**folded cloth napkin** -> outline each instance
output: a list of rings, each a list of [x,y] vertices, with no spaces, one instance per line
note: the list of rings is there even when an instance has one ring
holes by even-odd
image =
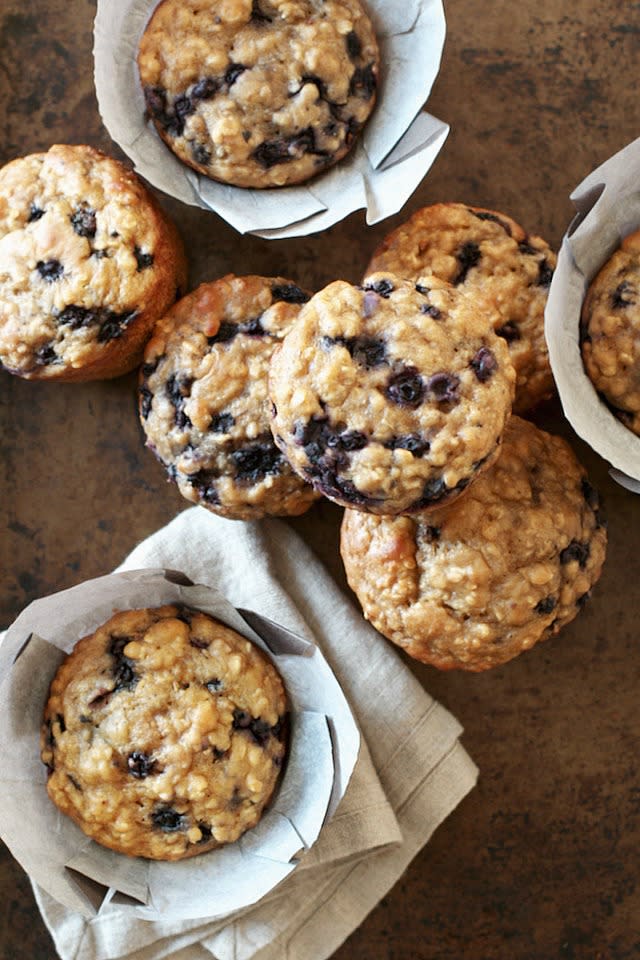
[[[160,567],[179,570],[193,580],[219,588],[235,606],[254,610],[318,644],[342,686],[362,732],[361,752],[348,789],[333,819],[323,828],[319,839],[290,877],[255,906],[215,921],[147,921],[125,918],[115,904],[107,904],[94,919],[86,920],[57,903],[44,890],[34,887],[39,906],[62,960],[311,960],[323,960],[331,955],[393,885],[432,833],[474,785],[478,771],[460,744],[461,727],[454,718],[425,692],[392,648],[367,623],[342,594],[315,556],[291,528],[276,519],[244,524],[225,520],[194,506],[136,547],[118,570]]]

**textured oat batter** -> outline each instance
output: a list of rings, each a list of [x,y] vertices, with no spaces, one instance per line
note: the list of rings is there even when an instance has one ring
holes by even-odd
[[[325,170],[347,153],[375,104],[378,70],[378,50],[373,27],[359,0],[162,0],[143,34],[139,49],[138,64],[148,112],[162,138],[183,161],[206,176],[241,187],[265,188],[299,183]]]
[[[186,262],[177,232],[139,179],[120,163],[87,146],[54,146],[46,153],[16,159],[0,170],[0,362],[8,371],[30,379],[77,381],[115,377],[132,369],[140,362],[143,346],[155,321],[167,310],[186,281]]]
[[[556,264],[556,255],[540,237],[526,234],[522,227],[506,214],[456,203],[442,203],[418,210],[408,221],[389,234],[373,256],[367,271],[388,270],[409,278],[417,278],[424,273],[433,274],[455,285],[471,295],[488,298],[496,312],[495,331],[507,341],[517,377],[514,411],[522,414],[553,394],[554,385],[544,333],[544,312],[548,291]]]
[[[592,282],[583,306],[581,322],[581,345],[583,360],[588,376],[611,410],[631,430],[640,437],[640,230],[626,237]]]
[[[347,509],[342,525],[341,551],[350,586],[358,596],[365,615],[379,631],[417,659],[443,669],[483,670],[502,664],[558,631],[575,617],[600,574],[606,551],[606,536],[597,495],[568,445],[561,438],[549,435],[526,421],[513,416],[506,428],[501,454],[495,465],[475,482],[463,499],[426,516],[390,518],[370,516]]]
[[[291,326],[310,295],[287,279],[229,275],[215,282],[201,285],[196,291],[181,300],[157,326],[147,348],[140,383],[140,414],[148,445],[163,463],[185,498],[231,519],[256,519],[269,515],[298,515],[306,510],[318,496],[290,467],[274,443],[269,426],[269,406],[267,398],[267,374],[272,353]]]
[[[339,280],[311,298],[271,362],[270,393],[273,403],[271,427],[277,443],[295,469],[327,497],[342,505],[381,514],[394,514],[431,508],[460,494],[497,456],[503,429],[510,412],[515,376],[504,341],[493,333],[491,314],[482,312],[472,300],[436,278],[423,278],[418,285],[380,272],[369,277],[362,288]]]
[[[90,636],[81,640],[60,667],[51,685],[42,731],[42,759],[50,771],[46,789],[54,803],[98,843],[129,855],[171,861],[198,854],[234,840],[257,823],[277,781],[285,753],[286,698],[280,677],[271,662],[248,640],[203,613],[167,605],[161,608],[120,612]]]

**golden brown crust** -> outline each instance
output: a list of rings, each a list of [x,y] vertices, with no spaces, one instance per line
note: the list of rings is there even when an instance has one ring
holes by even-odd
[[[186,259],[178,232],[140,179],[121,163],[88,146],[55,145],[46,153],[15,159],[0,171],[0,360],[8,371],[25,378],[76,382],[120,376],[139,365],[144,345],[154,323],[167,310],[186,281]]]
[[[581,350],[586,371],[594,386],[615,414],[632,432],[640,437],[640,230],[626,237],[591,283],[583,305],[581,321]]]
[[[517,378],[514,412],[522,414],[553,394],[554,385],[544,333],[544,311],[549,286],[556,263],[556,255],[540,237],[528,234],[511,217],[498,211],[451,202],[435,204],[418,210],[409,220],[390,233],[374,253],[366,272],[388,270],[412,279],[431,273],[453,284],[475,298],[488,300],[496,314],[495,329],[508,343]]]
[[[270,358],[310,295],[286,278],[230,275],[204,285],[180,300],[156,326],[145,353],[140,382],[140,415],[147,443],[165,467],[185,498],[230,519],[250,520],[270,516],[298,515],[307,510],[319,495],[293,471],[274,443],[269,427],[267,380]]]
[[[372,274],[361,288],[337,280],[311,299],[274,356],[268,382],[273,405],[271,428],[277,443],[295,470],[329,498],[342,505],[379,514],[397,514],[432,508],[456,497],[495,459],[511,405],[515,376],[505,343],[493,333],[491,316],[480,311],[468,297],[435,278],[423,278],[418,285],[386,273]]]
[[[606,552],[606,532],[600,515],[598,497],[568,445],[560,438],[545,433],[529,423],[512,416],[506,430],[501,454],[495,465],[473,483],[464,498],[427,515],[410,517],[376,517],[346,510],[342,526],[341,552],[350,586],[359,598],[365,615],[380,632],[417,659],[443,669],[485,670],[510,660],[573,619],[599,577]]]
[[[53,802],[96,842],[127,855],[170,861],[192,856],[233,841],[257,823],[274,790],[284,759],[286,696],[275,666],[248,640],[207,615],[179,606],[119,612],[93,634],[82,639],[61,665],[51,685],[42,728],[42,759],[49,771],[47,790]]]
[[[181,160],[205,176],[241,187],[264,188],[300,183],[322,172],[346,155],[375,104],[379,53],[373,27],[359,0],[226,0],[223,4],[209,0],[164,0],[157,7],[140,41],[138,65],[148,112],[162,138]]]

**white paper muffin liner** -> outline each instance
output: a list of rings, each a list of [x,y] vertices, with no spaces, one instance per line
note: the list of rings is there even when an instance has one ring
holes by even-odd
[[[0,648],[0,835],[32,880],[62,904],[89,918],[108,903],[126,915],[148,920],[218,918],[254,904],[292,872],[306,850],[312,846],[344,794],[361,746],[358,729],[338,682],[317,647],[258,614],[233,608],[214,588],[192,584],[179,573],[160,570],[143,570],[107,575],[30,604],[10,627]],[[209,613],[257,644],[270,655],[285,683],[290,705],[290,735],[287,766],[274,796],[258,825],[234,843],[183,861],[159,862],[118,854],[93,842],[46,795],[46,770],[40,759],[39,735],[49,685],[61,661],[80,638],[94,631],[118,610],[155,607],[174,602]]]
[[[145,122],[145,105],[136,62],[139,39],[159,0],[98,0],[94,36],[95,83],[100,113],[110,135],[134,163],[136,171],[157,188],[183,202],[216,212],[240,232],[273,238],[305,236],[325,229],[359,208],[366,208],[367,223],[373,224],[399,211],[432,165],[447,136],[450,127],[422,110],[438,72],[446,31],[442,0],[405,0],[401,3],[384,0],[367,0],[367,8],[376,29],[381,55],[381,73],[376,106],[351,152],[334,167],[305,185],[263,190],[244,189],[218,183],[200,175],[182,163],[162,141],[151,122]]]
[[[545,329],[552,369],[565,415],[578,435],[612,465],[611,476],[625,488],[640,494],[640,439],[619,421],[600,398],[584,369],[580,348],[580,318],[583,301],[591,281],[626,236],[640,228],[640,138],[627,146],[591,173],[570,195],[578,212],[564,237],[550,291],[545,314]]]

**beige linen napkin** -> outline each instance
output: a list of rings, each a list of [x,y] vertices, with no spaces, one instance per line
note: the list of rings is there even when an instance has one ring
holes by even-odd
[[[478,771],[458,741],[462,729],[455,719],[426,693],[394,651],[345,598],[311,551],[287,525],[273,519],[250,524],[226,521],[199,507],[190,508],[134,549],[119,570],[163,567],[181,571],[193,580],[217,587],[234,605],[258,612],[318,644],[341,684],[362,731],[361,753],[349,786],[337,812],[293,874],[255,906],[216,921],[143,921],[123,917],[116,904],[103,907],[98,916],[88,921],[66,909],[39,888],[34,889],[39,905],[62,960],[322,960],[330,956],[390,889],[431,834],[474,785]]]

